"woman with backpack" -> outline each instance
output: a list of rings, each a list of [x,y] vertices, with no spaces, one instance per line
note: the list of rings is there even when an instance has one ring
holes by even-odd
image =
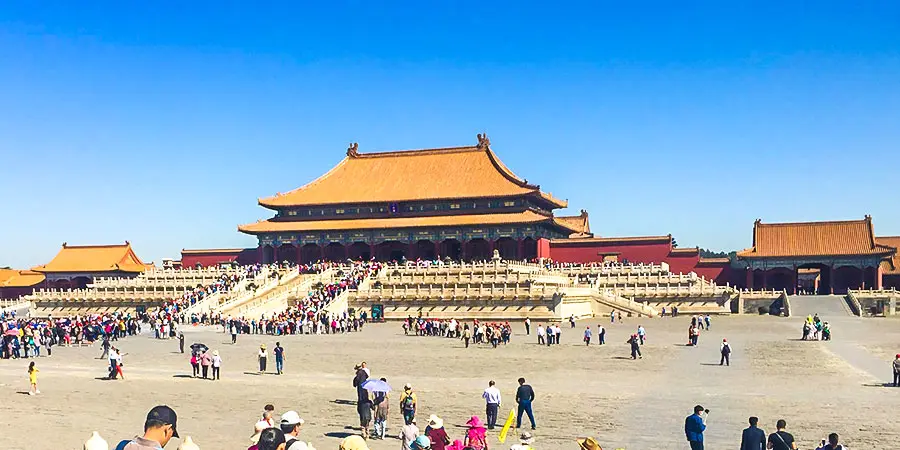
[[[720,350],[721,353],[720,366],[724,364],[730,366],[730,358],[731,348],[726,339],[723,339]]]

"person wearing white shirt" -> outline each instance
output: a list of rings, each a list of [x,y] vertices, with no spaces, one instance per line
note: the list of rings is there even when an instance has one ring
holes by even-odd
[[[538,343],[539,345],[544,344],[545,336],[545,331],[542,325],[540,323],[537,328],[537,333]]]
[[[483,397],[486,402],[486,409],[487,425],[488,429],[495,429],[498,413],[501,402],[501,392],[495,387],[495,383],[492,379],[489,383],[489,387],[484,390]]]

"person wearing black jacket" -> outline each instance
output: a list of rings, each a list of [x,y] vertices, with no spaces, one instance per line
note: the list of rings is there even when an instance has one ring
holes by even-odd
[[[757,427],[758,421],[758,417],[750,417],[749,420],[750,427],[743,430],[740,450],[763,450],[766,446],[766,436],[764,430]]]

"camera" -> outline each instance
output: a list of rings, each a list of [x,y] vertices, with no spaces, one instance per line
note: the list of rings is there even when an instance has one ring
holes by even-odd
[[[710,411],[709,409],[705,409],[704,411],[707,415],[708,413],[709,415]]]

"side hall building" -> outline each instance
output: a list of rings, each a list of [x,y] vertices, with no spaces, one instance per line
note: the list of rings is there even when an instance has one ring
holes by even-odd
[[[754,222],[753,244],[751,248],[738,252],[738,258],[746,263],[746,287],[753,289],[783,289],[791,293],[801,292],[823,294],[846,293],[848,289],[882,289],[885,271],[896,271],[897,242],[896,238],[876,238],[871,217],[867,215],[863,220],[792,223],[762,223],[761,219]]]

